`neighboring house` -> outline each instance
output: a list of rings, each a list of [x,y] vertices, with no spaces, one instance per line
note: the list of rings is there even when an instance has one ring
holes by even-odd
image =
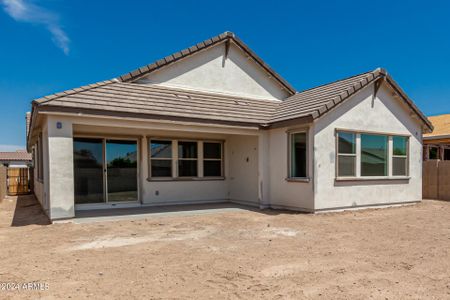
[[[446,160],[450,160],[450,114],[445,114],[443,115],[433,116],[429,118],[434,127],[434,131],[432,133],[424,134],[423,141],[424,139],[424,160],[431,160],[435,159]]]
[[[32,157],[30,153],[29,153],[25,150],[18,150],[14,152],[0,152],[0,164],[1,164],[7,167],[14,168],[26,168],[32,165]]]
[[[36,153],[35,193],[51,219],[72,218],[76,210],[148,205],[159,205],[232,201],[256,206],[312,212],[324,210],[421,201],[422,195],[422,134],[432,132],[432,125],[384,69],[379,69],[304,91],[298,92],[232,33],[227,32],[112,80],[97,83],[52,95],[33,101],[28,147]]]

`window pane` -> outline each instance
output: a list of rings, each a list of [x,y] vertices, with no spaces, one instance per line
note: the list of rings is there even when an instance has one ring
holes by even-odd
[[[218,143],[204,142],[203,147],[204,154],[204,158],[209,159],[221,159],[221,143]]]
[[[434,147],[431,147],[429,150],[429,159],[438,159],[438,148]]]
[[[393,175],[396,176],[406,176],[407,174],[407,158],[395,157],[393,159]]]
[[[154,158],[171,158],[172,156],[172,142],[170,141],[162,141],[152,140],[151,143],[151,157]]]
[[[394,136],[393,139],[393,155],[406,156],[407,154],[407,137]]]
[[[338,176],[343,177],[348,177],[348,176],[352,177],[356,176],[356,157],[354,156],[340,156],[342,155],[338,156]]]
[[[179,166],[179,177],[196,177],[197,175],[197,160],[179,160],[178,164]]]
[[[184,142],[180,141],[179,143],[178,141],[178,157],[181,158],[197,158],[197,142]]]
[[[172,160],[158,160],[152,159],[151,162],[151,176],[154,177],[172,177]]]
[[[221,171],[221,161],[204,161],[204,175],[205,177],[212,176],[222,176]]]
[[[354,154],[356,153],[356,149],[355,134],[342,132],[339,132],[338,135],[339,142],[338,147],[338,153],[345,154]]]
[[[295,133],[291,135],[291,177],[306,177],[306,156],[307,152],[306,141],[306,133]]]
[[[444,149],[444,160],[450,160],[450,149]]]
[[[387,136],[375,135],[361,134],[361,176],[387,176],[387,159],[388,155]]]

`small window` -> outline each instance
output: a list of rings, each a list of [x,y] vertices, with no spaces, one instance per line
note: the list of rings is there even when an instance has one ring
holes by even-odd
[[[203,169],[204,177],[219,177],[223,176],[222,171],[222,143],[214,142],[203,142]]]
[[[429,150],[429,158],[430,160],[434,160],[439,159],[439,149],[436,147],[430,147]]]
[[[198,156],[197,151],[197,142],[179,141],[178,144],[178,177],[197,177],[198,172],[197,167]]]
[[[388,176],[388,137],[384,135],[361,134],[361,176]]]
[[[353,133],[342,132],[338,132],[338,177],[352,177],[356,176],[356,135]]]
[[[307,136],[306,132],[298,132],[296,133],[290,133],[289,138],[289,153],[290,151],[289,159],[290,157],[289,166],[290,170],[289,171],[289,178],[307,178]]]
[[[152,140],[150,144],[151,152],[151,177],[172,177],[172,141]]]
[[[408,168],[408,137],[394,136],[393,139],[393,143],[392,166],[392,170],[393,176],[407,176]]]

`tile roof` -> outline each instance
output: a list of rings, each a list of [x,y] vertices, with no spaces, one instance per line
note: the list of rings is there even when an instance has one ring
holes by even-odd
[[[151,118],[171,118],[204,120],[212,122],[237,122],[262,126],[267,126],[303,118],[316,119],[333,109],[337,105],[348,99],[356,93],[376,81],[382,79],[392,86],[401,97],[431,131],[432,125],[383,68],[375,70],[297,93],[283,101],[254,99],[211,93],[178,89],[113,80],[105,81],[41,98],[34,101],[40,110],[80,112],[85,111],[108,115],[108,113],[125,114],[142,117],[147,116]]]
[[[441,137],[445,137],[450,136],[450,114],[443,114],[445,115],[431,116],[427,118],[430,120],[434,127],[434,131],[432,133],[426,134],[424,136],[425,140],[426,138]]]
[[[23,150],[18,150],[14,152],[0,152],[0,161],[31,161],[32,159],[32,155]]]

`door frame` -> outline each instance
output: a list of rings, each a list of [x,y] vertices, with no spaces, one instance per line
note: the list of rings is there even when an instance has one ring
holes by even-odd
[[[87,210],[98,209],[117,208],[136,207],[142,205],[141,196],[141,182],[140,178],[141,172],[141,140],[139,137],[133,136],[128,137],[124,136],[104,135],[93,135],[89,134],[83,135],[84,134],[75,135],[74,133],[73,139],[80,138],[84,138],[89,139],[89,138],[102,140],[102,153],[103,157],[102,162],[103,186],[103,194],[105,201],[101,203],[95,203],[75,204],[75,210]],[[136,173],[137,187],[137,200],[133,201],[113,202],[108,202],[107,181],[106,149],[106,140],[113,140],[136,141],[137,159],[137,169]],[[75,181],[75,175],[74,178]]]

